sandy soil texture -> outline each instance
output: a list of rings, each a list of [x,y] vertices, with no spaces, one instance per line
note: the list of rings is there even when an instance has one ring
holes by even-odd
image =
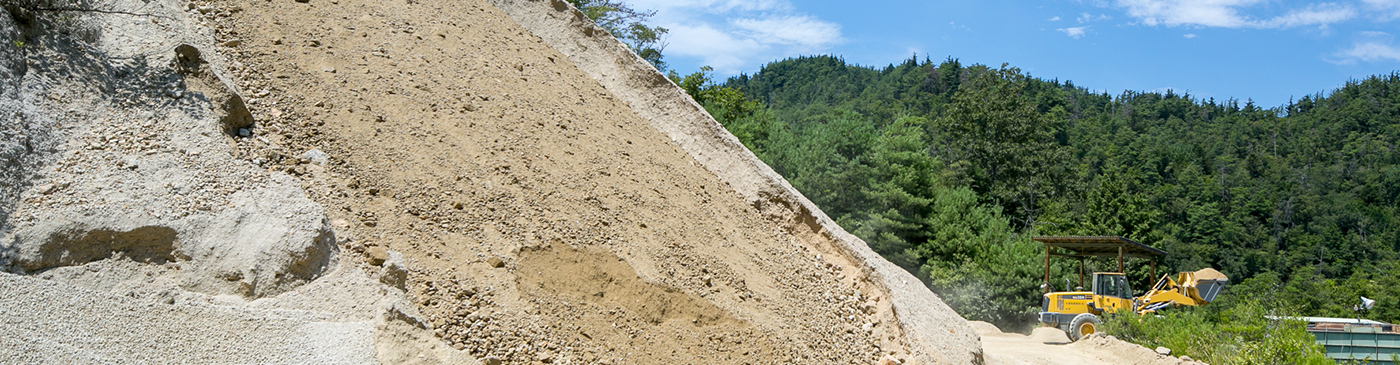
[[[1187,364],[1204,364],[1171,356],[1161,355],[1152,350],[1138,345],[1099,335],[1091,336],[1071,344],[1061,330],[1050,328],[1036,328],[1031,336],[1017,333],[1003,333],[990,323],[975,321],[969,322],[982,339],[984,358],[987,365],[1026,365],[1081,364],[1091,365],[1138,364],[1166,365]]]
[[[212,27],[256,121],[248,137],[237,139],[239,157],[301,178],[311,198],[326,207],[343,250],[373,266],[401,256],[407,279],[400,283],[424,314],[438,339],[487,363],[869,363],[910,357],[888,300],[850,260],[805,242],[747,201],[559,53],[483,0],[427,1],[310,0],[195,2]]]

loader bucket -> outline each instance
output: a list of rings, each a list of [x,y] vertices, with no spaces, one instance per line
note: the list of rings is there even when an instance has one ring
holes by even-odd
[[[1209,280],[1204,280],[1198,279],[1196,287],[1201,298],[1208,303],[1213,302],[1215,298],[1227,283],[1229,279]]]
[[[1216,270],[1207,268],[1192,273],[1196,281],[1195,286],[1201,299],[1207,303],[1213,302],[1215,298],[1228,282],[1228,277]]]

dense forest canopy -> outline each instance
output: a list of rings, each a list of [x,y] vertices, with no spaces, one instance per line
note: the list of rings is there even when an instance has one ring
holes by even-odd
[[[1035,78],[1009,66],[962,65],[956,58],[937,62],[915,58],[880,68],[851,65],[836,56],[813,56],[772,62],[756,73],[715,82],[706,71],[675,79],[744,143],[845,228],[868,242],[876,251],[919,276],[966,317],[1005,325],[1030,323],[1039,305],[1043,248],[1028,238],[1035,235],[1121,235],[1167,251],[1157,273],[1214,267],[1232,277],[1231,293],[1274,298],[1278,309],[1301,315],[1352,316],[1351,307],[1361,295],[1380,300],[1368,318],[1400,321],[1400,228],[1396,216],[1400,189],[1400,73],[1373,76],[1272,109],[1237,100],[1201,99],[1173,92],[1096,93],[1068,82]],[[1065,278],[1076,278],[1077,262],[1056,263],[1050,285],[1062,290]],[[1148,261],[1131,261],[1128,272],[1139,292],[1148,284]],[[1106,262],[1091,263],[1091,270],[1117,270]]]

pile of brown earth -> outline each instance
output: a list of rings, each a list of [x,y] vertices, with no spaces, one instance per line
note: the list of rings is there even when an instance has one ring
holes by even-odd
[[[676,87],[563,1],[318,0],[123,1],[78,6],[103,8],[104,12],[52,14],[7,5],[12,21],[0,23],[4,44],[28,44],[6,65],[0,112],[15,111],[5,136],[23,135],[29,147],[0,151],[7,170],[0,203],[1,307],[9,330],[0,339],[0,362],[33,361],[508,363],[980,363],[980,342],[965,322],[912,277],[880,258],[837,226],[734,140]],[[97,333],[92,339],[45,335],[58,330]],[[39,313],[51,301],[70,304],[56,313]],[[134,326],[147,333],[139,339],[117,330]]]
[[[409,264],[407,291],[443,341],[476,357],[522,363],[564,360],[586,363],[628,363],[642,358],[667,363],[874,363],[885,355],[907,359],[909,350],[883,296],[848,258],[823,253],[789,233],[780,218],[762,219],[760,212],[562,55],[484,1],[394,2],[344,0],[333,2],[256,1],[200,5],[243,10],[213,19],[223,41],[240,43],[222,51],[244,64],[233,72],[246,89],[268,95],[250,102],[259,115],[253,138],[239,139],[239,155],[309,179],[313,193],[345,231],[346,248],[377,264],[387,252],[401,252]],[[312,148],[331,157],[326,169],[309,169],[299,155]]]

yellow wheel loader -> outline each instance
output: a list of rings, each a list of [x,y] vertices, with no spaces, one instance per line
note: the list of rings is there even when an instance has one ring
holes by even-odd
[[[1141,258],[1153,260],[1151,276],[1155,276],[1155,259],[1166,254],[1165,252],[1122,237],[1076,237],[1033,237],[1046,246],[1044,293],[1039,320],[1042,325],[1063,329],[1074,342],[1100,330],[1100,317],[1105,313],[1130,311],[1139,314],[1151,313],[1164,308],[1185,305],[1195,306],[1210,303],[1228,281],[1224,275],[1213,269],[1179,273],[1174,281],[1165,274],[1151,289],[1141,296],[1134,296],[1127,277],[1122,272],[1123,258]],[[1049,281],[1049,257],[1071,257],[1080,259],[1080,286],[1071,291],[1067,278],[1065,291],[1054,292]],[[1083,291],[1083,260],[1090,257],[1110,257],[1117,256],[1119,272],[1097,272],[1092,274],[1090,291]]]

